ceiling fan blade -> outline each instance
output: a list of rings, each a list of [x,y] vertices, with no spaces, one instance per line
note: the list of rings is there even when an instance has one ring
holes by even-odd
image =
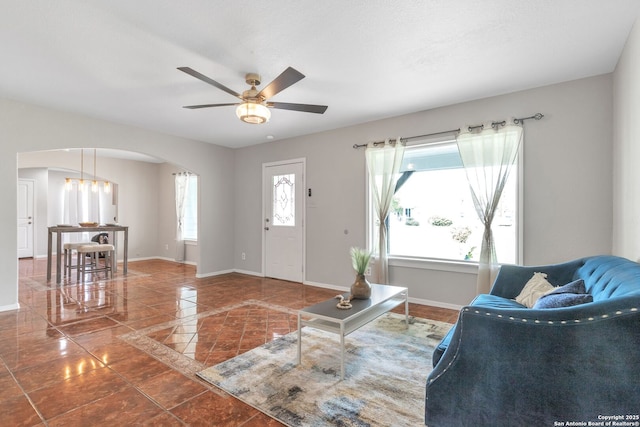
[[[178,70],[182,71],[202,81],[211,85],[232,95],[238,98],[242,99],[242,96],[236,92],[200,73],[188,67],[178,67]]]
[[[299,81],[305,77],[303,74],[296,70],[291,67],[289,67],[284,71],[270,83],[264,88],[259,92],[258,96],[262,96],[265,100],[270,98],[285,89]]]
[[[195,109],[206,108],[214,107],[231,106],[238,105],[238,103],[226,103],[222,104],[208,104],[196,105],[184,106],[183,108],[191,109]]]
[[[322,114],[327,110],[328,106],[320,105],[302,104],[294,103],[272,102],[267,102],[266,105],[272,108],[304,112]]]

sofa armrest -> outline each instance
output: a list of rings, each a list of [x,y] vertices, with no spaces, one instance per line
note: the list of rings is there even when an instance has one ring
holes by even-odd
[[[427,379],[425,419],[427,425],[493,426],[502,425],[553,425],[554,421],[574,420],[583,421],[597,421],[600,413],[637,413],[637,403],[640,399],[640,389],[637,382],[640,377],[640,353],[636,350],[640,339],[640,297],[613,299],[602,303],[548,310],[514,309],[494,309],[482,306],[463,307],[450,344],[437,365]]]
[[[586,259],[584,258],[564,263],[547,265],[532,266],[502,265],[495,280],[490,293],[499,296],[510,299],[514,299],[518,295],[535,272],[542,272],[547,274],[547,280],[555,286],[560,286],[568,283],[572,281],[576,271],[579,267],[583,265]]]

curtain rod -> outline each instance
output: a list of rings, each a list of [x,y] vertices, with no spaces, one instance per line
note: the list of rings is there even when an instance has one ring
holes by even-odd
[[[460,132],[460,128],[450,130],[409,137],[404,138],[400,138],[400,141],[405,143],[411,140],[418,139],[422,139],[427,137],[436,136],[455,133]],[[537,113],[531,116],[522,118],[515,118],[513,123],[517,124],[521,123],[527,120],[533,119],[538,120],[542,119],[544,115],[540,113]],[[356,149],[367,146],[369,144],[354,144],[352,148]],[[499,125],[501,126],[505,125],[506,121],[502,121],[500,122],[492,122],[493,126]],[[484,125],[478,125],[474,126],[469,126],[470,131],[475,129],[482,128]],[[375,145],[384,144],[384,141],[379,141],[372,143]]]

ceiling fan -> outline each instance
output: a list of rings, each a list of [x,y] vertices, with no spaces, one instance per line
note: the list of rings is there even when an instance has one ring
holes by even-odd
[[[198,79],[230,94],[240,99],[240,103],[209,104],[185,106],[183,108],[194,109],[237,105],[236,114],[239,119],[247,123],[258,124],[267,122],[271,114],[268,108],[274,108],[312,113],[323,114],[328,107],[321,105],[275,102],[267,101],[273,96],[304,78],[303,74],[293,68],[289,67],[259,92],[256,88],[261,82],[260,75],[253,73],[246,74],[245,81],[252,87],[240,94],[231,89],[188,67],[178,67],[178,69]]]

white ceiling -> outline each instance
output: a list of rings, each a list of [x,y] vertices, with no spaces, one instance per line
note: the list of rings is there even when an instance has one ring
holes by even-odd
[[[270,134],[275,140],[327,130],[446,105],[609,72],[613,71],[633,23],[640,14],[640,0],[400,0],[283,0],[279,1],[147,0],[0,0],[0,96],[229,147],[240,147],[267,142]],[[324,115],[272,109],[271,121],[264,125],[248,125],[237,120],[233,106],[188,111],[183,105],[236,102],[236,98],[175,69],[186,65],[238,92],[248,89],[243,79],[246,72],[261,73],[264,86],[291,65],[307,77],[270,99],[274,101],[329,105]]]

